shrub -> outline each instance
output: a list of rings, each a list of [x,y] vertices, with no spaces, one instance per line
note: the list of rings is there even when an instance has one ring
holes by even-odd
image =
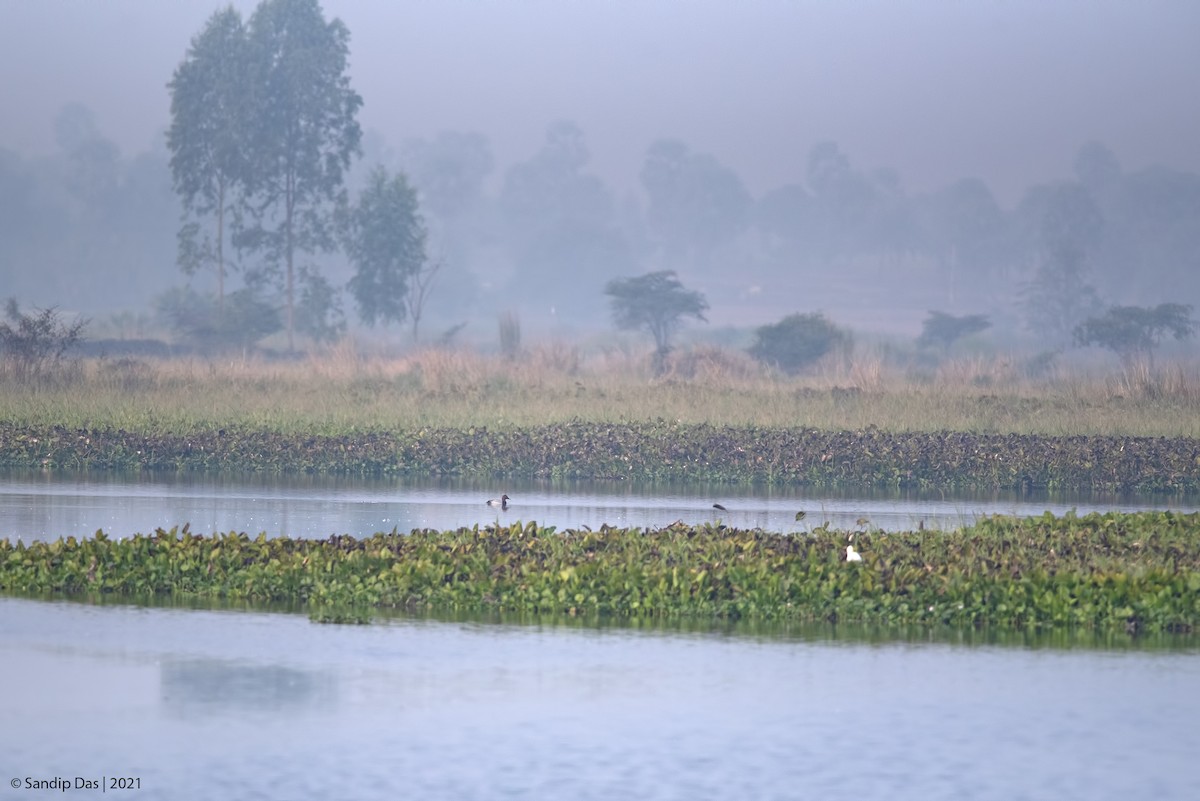
[[[0,322],[0,345],[6,370],[19,381],[37,380],[44,377],[59,367],[66,352],[78,344],[87,321],[81,318],[70,324],[63,322],[60,314],[54,307],[37,310],[35,314],[22,313],[16,300],[10,297],[6,305],[7,322]]]
[[[852,345],[852,338],[849,332],[838,327],[819,312],[789,315],[776,323],[763,326],[757,329],[755,342],[748,350],[749,354],[756,359],[788,373],[796,373],[813,364],[827,354],[837,349],[849,350]]]
[[[948,352],[953,343],[960,339],[982,331],[990,327],[991,323],[986,316],[977,314],[958,316],[931,310],[923,324],[922,332],[916,342],[918,347],[933,347],[940,348],[944,354]]]
[[[225,296],[223,303],[210,296],[200,294],[188,288],[177,288],[160,295],[156,301],[157,310],[164,324],[174,331],[179,340],[192,346],[202,353],[211,353],[249,348],[265,337],[280,330],[282,326],[278,310],[254,296],[250,290],[243,289]]]

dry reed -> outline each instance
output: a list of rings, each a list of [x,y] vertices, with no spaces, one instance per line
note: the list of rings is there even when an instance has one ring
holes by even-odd
[[[259,426],[272,429],[389,429],[428,425],[516,427],[562,421],[675,420],[692,423],[855,429],[871,426],[898,431],[961,431],[1066,434],[1115,434],[1200,437],[1200,377],[1192,364],[1101,375],[1055,367],[1050,377],[1028,378],[1012,358],[958,360],[942,364],[933,376],[915,376],[875,351],[828,363],[798,377],[780,377],[736,350],[699,346],[672,352],[665,376],[654,378],[647,355],[619,346],[585,352],[561,341],[534,345],[514,360],[463,349],[428,348],[397,356],[365,352],[347,341],[289,362],[256,358],[80,361],[69,380],[43,386],[0,383],[0,417],[11,420],[68,425],[166,429],[235,425]]]

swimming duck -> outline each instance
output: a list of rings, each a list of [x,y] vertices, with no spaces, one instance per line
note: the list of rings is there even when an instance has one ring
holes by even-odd
[[[719,503],[715,503],[711,505],[713,509],[721,511],[727,511],[726,507]]]
[[[490,499],[485,503],[491,507],[499,507],[503,509],[507,509],[509,497],[507,494],[503,494],[500,499]]]

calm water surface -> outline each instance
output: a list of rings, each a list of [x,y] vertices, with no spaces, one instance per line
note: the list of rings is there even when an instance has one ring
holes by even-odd
[[[946,494],[851,491],[841,493],[790,488],[732,487],[723,485],[569,481],[513,481],[501,487],[472,480],[320,477],[204,476],[172,474],[56,473],[0,470],[0,537],[27,540],[90,535],[100,528],[115,538],[190,523],[195,532],[234,531],[321,538],[337,533],[366,536],[376,532],[420,528],[450,529],[500,521],[533,520],[562,529],[605,524],[635,527],[661,527],[681,519],[688,524],[721,521],[734,526],[786,532],[808,530],[827,521],[837,528],[854,529],[864,517],[872,529],[912,530],[922,523],[932,528],[954,528],[989,513],[1036,515],[1048,510],[1061,514],[1070,510],[1200,509],[1200,497],[1015,494]],[[508,510],[491,509],[483,502],[504,492],[513,497]],[[794,517],[800,509],[808,516],[798,524]],[[726,506],[726,512],[712,509],[714,501]]]
[[[388,618],[369,626],[324,626],[281,612],[103,606],[0,597],[0,799],[61,796],[58,790],[26,790],[25,779],[135,777],[142,783],[128,798],[447,799],[1063,799],[1195,799],[1200,782],[1200,655],[1194,640],[1169,639],[1165,648],[1119,637],[1096,648],[1070,641],[1006,644],[860,637],[844,629],[641,630],[627,627]],[[31,539],[89,535],[100,527],[116,537],[189,522],[197,532],[238,530],[310,537],[534,519],[560,528],[598,525],[661,526],[680,519],[796,532],[825,522],[852,529],[861,517],[886,530],[957,526],[982,514],[1102,509],[1197,508],[1196,499],[804,493],[798,490],[576,482],[513,482],[503,487],[449,480],[80,475],[0,472],[0,537]],[[506,491],[515,500],[508,512],[486,508],[482,500]]]
[[[48,791],[12,790],[9,779],[132,776],[142,783],[128,798],[447,799],[1051,799],[1195,799],[1200,782],[1200,655],[1189,647],[1155,650],[1127,641],[1117,650],[857,640],[826,628],[823,634],[758,635],[737,630],[688,632],[395,618],[369,626],[322,626],[294,614],[104,606],[0,597],[0,799],[49,797]]]

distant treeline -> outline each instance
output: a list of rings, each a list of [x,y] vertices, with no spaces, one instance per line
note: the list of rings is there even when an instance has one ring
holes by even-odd
[[[122,310],[151,311],[156,299],[185,280],[178,263],[193,271],[192,288],[214,297],[246,288],[264,308],[287,311],[279,325],[314,338],[338,331],[351,296],[364,323],[400,323],[423,309],[396,305],[427,281],[430,320],[439,325],[514,308],[553,328],[608,324],[604,288],[612,279],[670,269],[718,305],[741,309],[749,327],[795,312],[826,310],[842,326],[844,314],[887,316],[902,308],[921,316],[928,309],[989,314],[997,330],[1028,329],[1049,349],[1069,345],[1075,326],[1111,305],[1200,304],[1200,175],[1163,166],[1127,170],[1102,142],[1083,143],[1070,166],[1071,178],[1032,185],[1011,208],[1001,204],[985,181],[969,176],[928,192],[908,189],[900,168],[859,166],[835,141],[818,142],[803,153],[778,153],[780,163],[804,162],[804,174],[755,196],[722,156],[692,150],[686,133],[648,143],[639,167],[639,192],[623,195],[592,168],[587,132],[569,120],[551,122],[527,159],[498,169],[486,132],[444,131],[428,138],[360,141],[355,114],[361,101],[342,72],[351,39],[340,22],[308,19],[315,5],[270,0],[244,22],[233,8],[216,13],[185,54],[172,83],[171,146],[127,157],[98,127],[87,107],[65,106],[55,122],[55,151],[35,157],[0,150],[0,264],[6,265],[5,292],[33,305],[97,313]],[[184,177],[210,182],[213,170],[180,161],[205,121],[214,121],[208,90],[270,89],[284,68],[307,74],[281,31],[289,25],[332,35],[320,58],[328,58],[342,108],[336,156],[344,162],[310,198],[304,230],[280,240],[280,219],[251,219],[276,180],[263,165],[284,162],[264,147],[279,140],[266,117],[220,119],[238,145],[220,182],[197,191]],[[413,222],[412,247],[427,233],[429,260],[439,267],[437,282],[418,273],[425,256],[387,266],[392,243],[363,257],[371,233],[350,223],[390,203],[416,203],[402,212]],[[244,49],[247,69],[223,73],[204,48],[233,43]],[[217,226],[208,192],[216,187],[230,219]],[[288,123],[306,119],[312,98],[297,97]],[[170,328],[174,306],[159,304],[160,324]],[[280,251],[279,242],[304,241],[296,255]],[[321,323],[306,333],[304,315]],[[190,222],[179,229],[185,199]]]

